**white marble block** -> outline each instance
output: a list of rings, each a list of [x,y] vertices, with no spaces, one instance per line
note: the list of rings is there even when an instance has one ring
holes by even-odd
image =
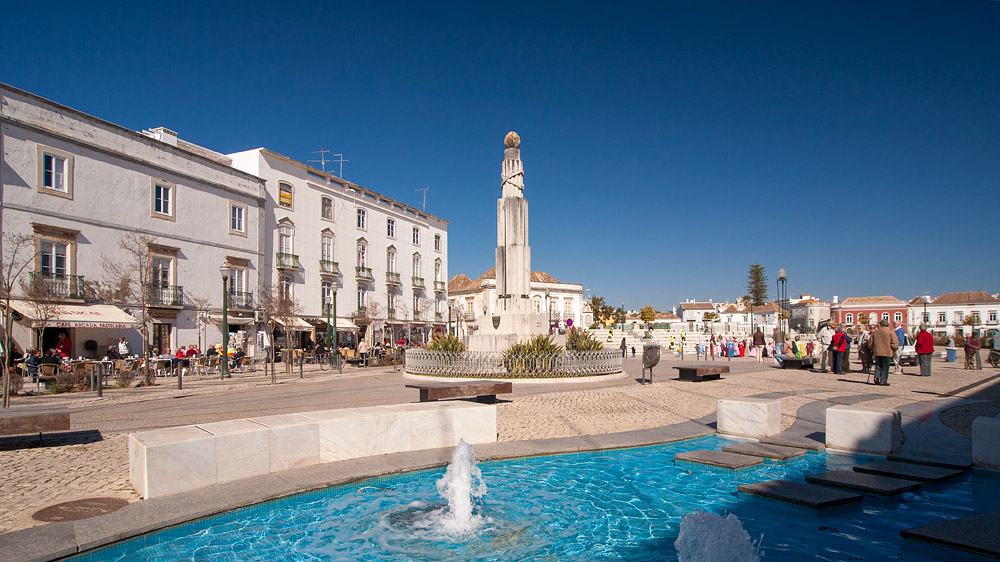
[[[217,483],[222,483],[269,473],[270,465],[269,429],[263,425],[243,419],[201,424],[196,426],[215,436],[216,446],[216,459]]]
[[[1000,418],[994,417],[979,417],[972,423],[972,439],[973,465],[981,467],[1000,470]]]
[[[129,434],[130,480],[140,496],[147,499],[189,490],[217,483],[216,470],[216,447],[214,436],[206,431],[195,426],[184,426]]]
[[[319,429],[317,420],[298,414],[283,414],[254,418],[248,420],[268,428],[269,449],[270,455],[269,471],[274,472],[316,464],[320,463]]]
[[[780,401],[775,399],[767,399],[747,397],[721,398],[717,402],[717,431],[722,434],[756,438],[760,438],[775,435],[781,431],[780,422]]]
[[[898,410],[849,405],[839,405],[826,409],[826,446],[833,449],[863,452],[880,455],[886,455],[899,450],[902,441],[901,426],[901,416]]]

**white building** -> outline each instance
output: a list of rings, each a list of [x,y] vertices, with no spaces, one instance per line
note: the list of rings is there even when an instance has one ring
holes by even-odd
[[[262,280],[298,302],[301,309],[300,340],[315,328],[320,336],[326,331],[327,306],[335,302],[341,339],[353,339],[355,324],[362,338],[394,341],[407,333],[416,341],[424,341],[433,330],[443,329],[446,320],[447,238],[448,222],[395,200],[272,151],[260,148],[228,155],[235,167],[266,180],[267,199],[264,226]]]
[[[801,332],[814,332],[821,322],[830,320],[830,303],[807,295],[801,295],[800,299],[791,299],[790,310],[790,327]]]
[[[177,134],[163,127],[145,132],[133,131],[18,89],[0,83],[0,187],[0,228],[4,236],[30,235],[36,257],[24,277],[46,287],[49,301],[58,303],[38,342],[38,319],[21,304],[14,338],[21,347],[52,347],[59,332],[66,332],[73,343],[72,356],[89,355],[84,342],[95,341],[99,355],[120,336],[126,337],[135,353],[141,352],[139,333],[127,318],[107,305],[115,304],[137,316],[138,302],[106,301],[116,288],[107,286],[102,258],[127,269],[134,263],[119,246],[123,234],[136,233],[150,238],[146,250],[151,269],[148,312],[152,319],[151,345],[165,351],[184,345],[221,341],[220,317],[223,292],[220,265],[233,267],[235,284],[231,302],[232,330],[239,332],[252,322],[253,293],[262,265],[261,221],[265,203],[264,181],[250,174],[233,168],[228,157],[178,139]]]
[[[705,314],[710,312],[717,313],[717,304],[710,302],[699,302],[690,300],[682,303],[678,307],[679,315],[684,322],[703,322]]]
[[[546,315],[561,329],[571,326],[587,328],[592,320],[589,304],[585,306],[582,298],[583,288],[581,284],[562,283],[547,273],[532,271],[530,279],[530,291],[531,313]],[[478,319],[484,315],[493,315],[497,309],[496,268],[491,268],[474,280],[463,274],[456,275],[448,282],[448,298],[452,319],[452,330],[460,337],[476,333],[478,326]]]
[[[968,335],[973,326],[964,324],[970,316],[977,318],[975,323],[977,332],[982,333],[1000,328],[998,321],[998,311],[1000,311],[1000,300],[985,291],[947,293],[929,301],[925,306],[924,299],[918,297],[910,301],[907,307],[907,314],[911,331],[915,331],[921,322],[926,322],[929,331],[936,335]],[[924,315],[926,308],[926,320]]]

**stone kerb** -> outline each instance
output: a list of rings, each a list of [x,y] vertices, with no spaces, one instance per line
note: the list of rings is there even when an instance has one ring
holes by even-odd
[[[447,401],[319,411],[241,419],[133,433],[129,435],[130,480],[140,496],[147,499],[231,481],[315,464],[382,454],[456,446],[461,438],[471,444],[497,442],[496,406],[462,401]]]
[[[898,410],[846,405],[839,405],[826,409],[826,444],[827,448],[886,455],[898,451],[902,443],[901,422],[901,415]]]
[[[775,399],[767,399],[747,397],[721,398],[717,402],[717,431],[722,434],[755,438],[767,437],[778,434],[781,430],[780,425],[780,401]]]
[[[992,417],[979,417],[972,423],[972,437],[973,465],[996,470],[1000,470],[1000,418]]]

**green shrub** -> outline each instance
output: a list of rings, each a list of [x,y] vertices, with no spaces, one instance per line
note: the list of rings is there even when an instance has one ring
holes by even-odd
[[[432,351],[448,352],[453,353],[461,353],[465,351],[464,343],[456,336],[448,334],[450,335],[441,335],[433,337],[431,341],[427,345],[425,349]]]
[[[550,370],[554,367],[553,360],[563,353],[563,348],[554,342],[551,336],[545,335],[540,335],[525,342],[516,342],[503,352],[503,360],[504,366],[508,373],[513,375],[537,373]]]
[[[118,388],[129,388],[134,382],[136,377],[133,371],[123,369],[116,372],[115,377],[115,383]]]
[[[8,383],[9,395],[12,396],[19,394],[23,388],[23,377],[20,373],[10,368],[9,373],[9,379]]]
[[[603,344],[596,339],[590,331],[584,330],[573,330],[568,335],[566,343],[566,350],[573,351],[596,351],[603,350]]]

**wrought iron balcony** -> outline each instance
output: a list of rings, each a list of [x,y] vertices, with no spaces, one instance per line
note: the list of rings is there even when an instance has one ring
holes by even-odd
[[[230,291],[228,305],[230,309],[245,310],[253,309],[253,292]]]
[[[387,311],[387,319],[395,319],[396,317],[396,310],[393,308],[388,308]]]
[[[51,299],[84,299],[84,293],[85,285],[83,276],[36,272],[29,272],[29,280],[32,289],[40,300]]]
[[[421,320],[421,313],[418,311],[414,311],[413,314],[413,321],[417,321]]]
[[[414,276],[412,279],[412,284],[413,288],[418,289],[424,289],[425,287],[423,278]]]
[[[178,307],[183,306],[183,288],[180,286],[162,286],[152,285],[149,291],[149,306],[174,306]]]
[[[340,275],[339,266],[337,262],[325,260],[319,260],[320,268],[320,273],[330,275]]]
[[[366,318],[368,315],[368,310],[367,306],[359,306],[356,311],[356,316],[360,318]]]
[[[386,272],[386,281],[388,285],[393,286],[397,286],[401,284],[401,278],[399,272]]]
[[[371,268],[356,266],[356,280],[361,281],[372,281],[373,277]]]
[[[299,257],[295,254],[281,253],[276,253],[276,259],[275,264],[277,269],[297,270],[300,269]]]
[[[444,319],[444,314],[440,312],[436,312],[438,313],[435,313],[435,320],[438,321],[443,321]]]
[[[434,291],[438,293],[441,293],[446,292],[446,286],[445,282],[441,281],[434,281]]]

